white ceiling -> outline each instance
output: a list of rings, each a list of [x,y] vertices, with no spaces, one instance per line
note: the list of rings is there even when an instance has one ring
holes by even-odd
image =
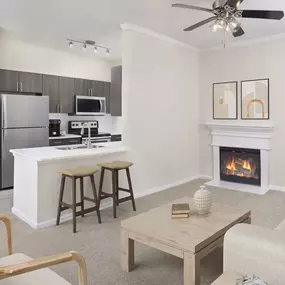
[[[120,23],[129,22],[147,28],[199,48],[206,48],[219,45],[223,35],[214,33],[207,25],[192,32],[183,32],[183,28],[187,27],[212,15],[204,12],[175,8],[171,8],[171,4],[177,2],[207,7],[211,7],[213,0],[207,0],[86,0],[0,0],[0,27],[14,32],[45,45],[56,45],[66,49],[65,39],[69,37],[77,39],[87,39],[94,40],[99,44],[110,46],[117,57],[120,53]],[[264,37],[285,33],[285,20],[277,21],[241,19],[246,35],[232,41],[238,41],[255,38]],[[285,0],[245,0],[239,9],[276,9],[285,10]]]

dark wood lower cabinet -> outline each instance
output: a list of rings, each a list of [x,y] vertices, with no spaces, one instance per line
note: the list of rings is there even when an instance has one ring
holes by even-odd
[[[52,146],[60,146],[67,145],[80,144],[82,143],[82,139],[80,138],[52,138],[54,139],[49,139],[49,145]]]

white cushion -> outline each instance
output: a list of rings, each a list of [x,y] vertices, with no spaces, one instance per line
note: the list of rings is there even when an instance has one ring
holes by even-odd
[[[0,281],[0,285],[56,285],[70,285],[70,283],[65,280],[51,270],[47,268],[48,269],[42,269],[23,274],[9,278],[4,279]],[[0,267],[9,265],[16,264],[32,260],[34,260],[30,257],[20,253],[0,258]]]
[[[274,229],[277,230],[285,231],[285,219]]]

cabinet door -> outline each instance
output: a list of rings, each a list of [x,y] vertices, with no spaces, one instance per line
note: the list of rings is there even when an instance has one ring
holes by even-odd
[[[0,70],[0,90],[3,91],[17,92],[18,90],[18,72],[16,71],[4,70]]]
[[[90,82],[91,86],[91,96],[101,97],[105,97],[103,95],[103,82],[99,81],[92,81]]]
[[[116,66],[118,67],[113,67],[111,71],[111,96],[110,103],[111,101],[110,107],[112,117],[113,116],[121,116],[122,114],[122,66]]]
[[[43,75],[43,95],[45,95],[49,96],[49,101],[50,107],[49,112],[51,113],[55,113],[60,112],[59,107],[60,102],[59,97],[59,78],[58,76],[48,75]]]
[[[73,113],[74,111],[74,79],[72,78],[64,77],[60,77],[59,80],[59,93],[61,109],[60,111],[63,113]]]
[[[74,87],[75,95],[81,95],[90,96],[90,80],[82,79],[75,78],[74,81]]]
[[[19,72],[19,81],[20,87],[19,87],[21,92],[38,93],[42,93],[43,91],[43,75],[41,74],[32,73],[24,72]]]
[[[107,98],[106,99],[106,113],[108,113],[109,115],[110,111],[110,91],[111,83],[109,82],[103,82],[103,97]]]

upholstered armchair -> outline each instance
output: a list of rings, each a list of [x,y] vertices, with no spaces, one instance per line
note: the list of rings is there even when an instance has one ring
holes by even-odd
[[[265,228],[253,225],[241,224],[234,226],[226,233],[224,241],[224,274],[211,285],[235,285],[236,276],[242,276],[246,275],[250,276],[255,275],[259,277],[267,283],[271,285],[283,285],[285,278],[285,219],[281,224],[277,226],[275,230]]]
[[[26,255],[20,253],[12,254],[12,246],[11,223],[10,219],[6,216],[0,215],[0,219],[5,225],[7,234],[8,256],[0,259],[0,281],[0,285],[20,285],[24,284],[29,285],[70,285],[70,283],[48,268],[48,267],[67,262],[74,261],[78,263],[79,285],[87,285],[86,266],[85,261],[82,255],[73,251],[55,255],[36,259],[33,259]]]

